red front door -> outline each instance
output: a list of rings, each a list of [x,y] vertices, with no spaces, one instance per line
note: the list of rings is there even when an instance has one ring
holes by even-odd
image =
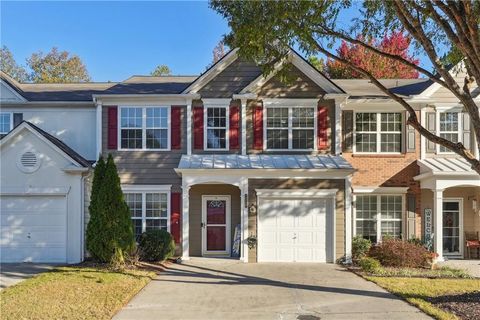
[[[230,230],[229,225],[230,216],[229,199],[224,196],[209,196],[204,198],[203,204],[204,208],[203,222],[204,230],[204,253],[229,253],[229,234]]]

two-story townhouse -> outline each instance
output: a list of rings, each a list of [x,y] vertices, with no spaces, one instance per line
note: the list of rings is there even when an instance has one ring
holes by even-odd
[[[237,56],[237,50],[233,50],[200,76],[132,77],[120,83],[99,84],[51,85],[18,84],[2,76],[2,132],[7,133],[23,107],[35,105],[33,114],[22,113],[25,121],[0,141],[2,159],[13,159],[2,163],[2,209],[2,221],[12,221],[2,231],[2,248],[22,253],[4,260],[52,260],[52,256],[37,252],[39,237],[30,230],[44,226],[36,222],[26,223],[18,217],[33,217],[32,210],[45,214],[39,207],[46,199],[29,204],[36,195],[31,188],[48,190],[44,172],[59,165],[50,161],[51,157],[31,143],[22,145],[24,131],[41,131],[65,146],[56,151],[73,154],[94,161],[95,155],[111,153],[115,159],[136,235],[152,228],[161,228],[171,231],[183,260],[193,256],[237,256],[245,262],[283,261],[333,262],[342,257],[350,258],[352,236],[360,235],[379,242],[386,235],[407,239],[414,237],[434,237],[436,252],[442,257],[444,250],[463,256],[463,231],[480,231],[479,209],[474,205],[480,198],[479,177],[461,160],[435,147],[435,151],[411,128],[405,125],[406,112],[365,80],[331,80],[314,68],[293,50],[279,68],[289,68],[290,82],[283,82],[273,73],[265,78],[258,66]],[[458,108],[458,102],[425,79],[406,80],[382,80],[385,85],[413,103],[423,123],[444,136],[471,144],[476,153],[467,115]],[[76,140],[68,140],[69,125],[36,115],[52,107],[53,97],[69,101],[56,104],[66,108],[67,113],[84,103],[90,119],[57,115],[74,122]],[[74,240],[67,231],[56,259],[71,262],[59,253],[83,249],[83,234],[88,215],[85,202],[78,210],[86,213],[71,220],[67,208],[67,225],[82,221]],[[88,168],[67,170],[64,164],[60,171],[87,177],[81,180],[83,195],[70,189],[60,198],[89,198]],[[29,150],[42,161],[32,173],[19,170],[19,159]],[[6,98],[25,100],[21,103],[6,102]],[[42,219],[49,225],[54,217]],[[81,144],[88,140],[88,152]],[[22,193],[7,191],[22,189]]]

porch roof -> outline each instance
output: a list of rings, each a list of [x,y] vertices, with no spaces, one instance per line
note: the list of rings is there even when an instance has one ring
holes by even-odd
[[[418,164],[420,167],[421,174],[425,173],[440,174],[440,175],[445,174],[447,175],[453,173],[461,175],[462,174],[477,174],[471,167],[469,163],[465,160],[461,158],[428,158],[424,159],[418,160]]]
[[[216,155],[182,155],[178,169],[318,169],[329,170],[342,169],[353,170],[353,166],[341,156],[323,155],[234,155]]]

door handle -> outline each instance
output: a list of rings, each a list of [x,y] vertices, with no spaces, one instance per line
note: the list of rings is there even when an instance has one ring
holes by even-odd
[[[205,228],[205,223],[203,222],[201,222],[201,227],[204,228]]]

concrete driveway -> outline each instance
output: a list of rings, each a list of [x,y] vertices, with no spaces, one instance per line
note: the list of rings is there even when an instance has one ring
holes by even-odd
[[[194,258],[181,264],[172,264],[145,288],[122,310],[113,319],[273,319],[293,319],[304,320],[327,319],[431,319],[417,309],[377,286],[335,265],[329,264],[245,264],[235,260]]]
[[[48,264],[26,263],[6,263],[4,264],[0,264],[0,290],[15,284],[33,276],[42,272],[48,271],[52,269],[55,265]]]

